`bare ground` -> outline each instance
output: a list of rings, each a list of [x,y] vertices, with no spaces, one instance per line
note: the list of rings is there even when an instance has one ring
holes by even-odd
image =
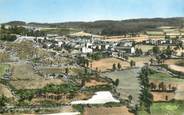
[[[99,107],[85,108],[84,115],[132,115],[134,114],[129,112],[127,107],[123,106],[121,107]]]

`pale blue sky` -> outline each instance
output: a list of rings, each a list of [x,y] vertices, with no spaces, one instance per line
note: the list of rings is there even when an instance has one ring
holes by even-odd
[[[0,0],[0,23],[15,20],[20,20],[30,22],[55,22],[78,21],[84,21],[105,20],[120,20],[132,18],[143,18],[166,17],[184,17],[184,0]]]

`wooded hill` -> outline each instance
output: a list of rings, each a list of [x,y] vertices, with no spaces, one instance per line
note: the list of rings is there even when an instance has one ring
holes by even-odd
[[[35,22],[27,23],[19,21],[15,21],[6,23],[6,24],[13,25],[25,25],[39,27],[48,27],[67,28],[74,28],[86,31],[91,33],[103,35],[120,35],[130,33],[136,33],[143,32],[146,30],[151,30],[161,26],[172,26],[177,27],[179,28],[184,27],[184,17],[179,17],[175,18],[162,18],[142,19],[133,19],[117,21],[109,20],[103,20],[91,22],[74,22],[56,23],[37,23]]]

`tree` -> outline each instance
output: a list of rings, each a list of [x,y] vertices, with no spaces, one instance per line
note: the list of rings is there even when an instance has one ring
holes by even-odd
[[[99,72],[98,67],[96,67],[95,76],[98,77],[99,76],[98,72],[98,70]]]
[[[115,83],[113,84],[117,87],[119,84],[119,79],[116,79]]]
[[[164,82],[159,83],[159,87],[158,85],[160,91],[161,89],[163,92],[164,88]]]
[[[171,90],[172,86],[171,88],[171,84],[168,85],[169,90]]]
[[[135,66],[135,61],[131,60],[130,63],[131,68],[132,67]]]
[[[5,25],[3,23],[1,26],[2,31],[3,30],[5,30]]]
[[[115,71],[116,70],[116,66],[115,62],[112,66],[112,70]]]
[[[132,95],[129,95],[128,98],[130,104],[133,98]]]
[[[173,52],[173,51],[169,45],[168,44],[166,51],[165,49],[165,54],[168,55],[166,56],[170,58]]]
[[[0,36],[0,40],[5,41],[14,41],[18,38],[14,35],[8,34],[3,34]]]
[[[151,65],[152,65],[154,61],[152,57],[150,60]]]
[[[139,56],[143,54],[143,53],[142,49],[140,49],[136,48],[135,52],[136,56]]]
[[[8,99],[3,95],[1,96],[0,97],[0,110],[4,110],[3,109],[4,106],[5,108],[7,101],[8,103]],[[2,111],[0,111],[0,112],[1,112]]]
[[[121,64],[119,62],[117,66],[119,70],[122,68]]]
[[[79,56],[77,61],[77,65],[78,64],[84,67],[85,65],[85,58],[80,56]]]
[[[132,43],[132,47],[135,47],[136,44],[134,40]]]
[[[141,87],[140,102],[141,109],[143,109],[149,113],[150,113],[150,108],[152,104],[153,99],[153,95],[151,94],[149,80],[148,76],[149,74],[149,70],[147,66],[146,66],[144,67],[143,67],[139,76]]]
[[[81,87],[83,87],[85,84],[85,79],[82,79],[81,83]]]
[[[161,56],[156,56],[157,62],[159,64],[163,63],[163,62],[165,58],[164,54],[159,55]]]
[[[86,67],[89,67],[89,60],[87,59],[85,59],[85,63]]]
[[[67,68],[65,68],[65,74],[68,74],[69,73],[69,69]]]
[[[85,75],[88,75],[88,69],[85,67],[84,69]]]
[[[90,68],[92,68],[92,61],[90,61]]]
[[[150,88],[151,90],[155,90],[157,86],[156,87],[156,83],[155,85],[152,81],[150,84]]]
[[[155,48],[154,46],[152,50],[154,54],[159,54],[161,52],[159,47],[157,46],[155,46]]]

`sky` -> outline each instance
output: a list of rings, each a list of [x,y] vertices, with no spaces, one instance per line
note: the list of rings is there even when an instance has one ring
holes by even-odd
[[[171,17],[184,17],[184,0],[0,0],[0,23],[11,21],[20,20],[18,21],[35,22],[40,22],[44,23],[49,22],[51,23],[56,22],[81,21],[85,21],[106,20],[121,20],[134,18],[147,18],[164,17],[162,18]]]

